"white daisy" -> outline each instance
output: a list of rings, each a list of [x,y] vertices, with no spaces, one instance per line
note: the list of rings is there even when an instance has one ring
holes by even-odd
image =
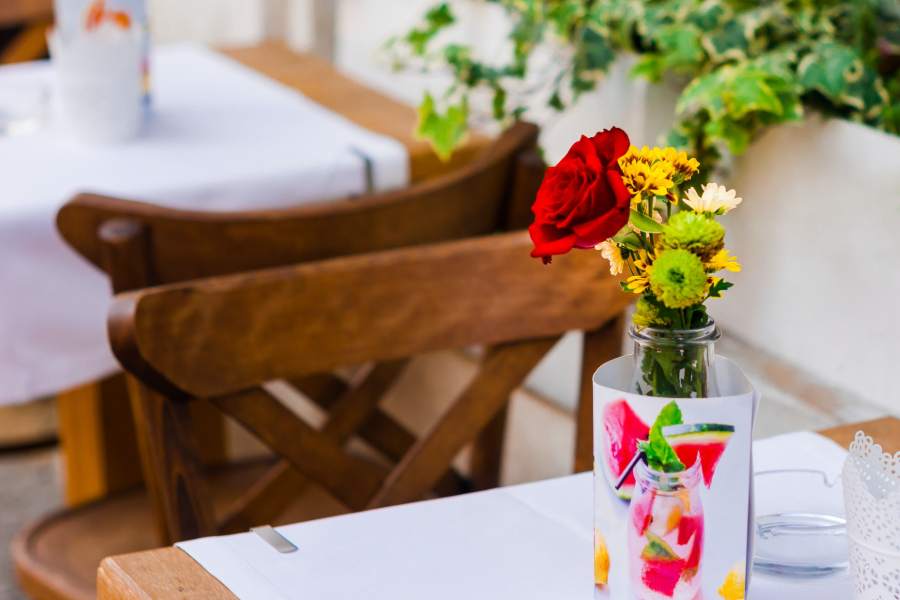
[[[710,183],[701,187],[703,191],[702,195],[698,195],[694,188],[688,189],[684,202],[696,212],[701,213],[707,213],[724,214],[735,208],[742,202],[742,198],[736,196],[736,190],[727,190],[725,186],[714,183]]]
[[[617,244],[610,239],[609,239],[595,246],[601,252],[601,256],[609,261],[610,269],[610,274],[614,276],[620,274],[624,271],[624,261],[622,257],[620,249]]]

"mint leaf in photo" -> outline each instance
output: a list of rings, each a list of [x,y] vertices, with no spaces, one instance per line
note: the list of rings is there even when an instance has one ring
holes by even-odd
[[[640,446],[650,467],[656,471],[665,472],[676,472],[684,470],[685,466],[680,460],[662,433],[662,428],[683,423],[682,413],[676,402],[673,401],[663,407],[655,420],[650,432],[648,441],[641,442]]]

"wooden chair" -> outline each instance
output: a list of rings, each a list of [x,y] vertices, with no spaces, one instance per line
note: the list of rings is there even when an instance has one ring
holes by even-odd
[[[396,192],[289,209],[232,213],[188,212],[90,194],[78,195],[59,211],[57,222],[61,235],[78,253],[109,274],[115,292],[223,274],[464,237],[523,227],[530,220],[530,205],[544,168],[535,148],[537,128],[523,123],[511,128],[481,156],[455,173]],[[132,492],[90,505],[52,515],[23,531],[15,543],[15,559],[23,585],[37,598],[52,590],[60,598],[92,597],[95,566],[104,555],[156,546],[171,537],[167,531],[124,526],[130,521],[147,521],[150,510],[141,494]],[[63,437],[68,470],[78,474],[75,483],[96,479],[87,491],[108,493],[131,488],[142,480],[135,438],[142,440],[154,410],[137,385],[132,385],[132,412],[122,396],[123,382],[114,377],[98,388],[104,392],[59,399],[60,417],[70,435]],[[397,457],[415,438],[392,419],[378,413],[361,431],[371,444]],[[305,394],[327,408],[335,403],[348,386],[340,379],[325,373],[296,382]],[[255,464],[216,472],[224,489],[236,492],[268,466]],[[222,444],[220,419],[209,419],[210,411],[196,411],[204,423],[192,433],[204,436],[201,447],[214,457]],[[247,507],[254,520],[247,522],[238,510],[230,526],[235,530],[266,519],[278,502],[268,499],[263,505]],[[128,533],[104,549],[103,529],[117,527]],[[71,459],[94,453],[96,468],[78,469]],[[289,489],[290,472],[274,477],[281,489]],[[444,493],[459,488],[449,477],[442,483]],[[83,499],[83,490],[68,491],[69,500]],[[61,548],[71,548],[71,555],[60,555]]]
[[[60,209],[56,223],[61,235],[75,251],[109,275],[114,292],[217,275],[468,236],[523,227],[530,221],[530,204],[543,173],[543,164],[535,148],[538,130],[533,125],[521,123],[512,127],[477,159],[455,172],[396,192],[278,210],[221,213],[184,211],[90,194],[77,196]],[[132,467],[138,460],[133,431],[120,423],[131,418],[126,406],[119,401],[125,385],[114,378],[98,388],[105,393],[77,393],[59,398],[60,417],[72,434],[62,442],[72,447],[64,455],[79,462],[69,461],[68,470],[80,476],[68,480],[67,496],[72,504],[133,486],[141,479]],[[221,437],[208,422],[205,448],[221,446]],[[124,256],[116,250],[124,238],[135,235],[141,239]],[[97,463],[95,468],[82,468],[84,463]],[[89,462],[85,458],[89,453],[97,456]]]
[[[18,27],[17,31],[0,49],[0,64],[19,62],[33,60],[46,56],[47,51],[46,40],[46,32],[52,23],[53,13],[52,0],[3,0],[0,4],[0,29]]]
[[[239,422],[282,458],[236,505],[243,512],[270,493],[284,494],[275,483],[291,473],[322,486],[350,511],[420,500],[441,483],[462,447],[486,435],[489,451],[476,444],[472,465],[473,479],[496,484],[505,411],[511,393],[565,332],[573,329],[594,330],[617,320],[628,300],[591,253],[572,253],[548,268],[528,256],[531,244],[526,233],[517,232],[316,262],[309,264],[141,290],[117,296],[109,314],[110,340],[118,360],[143,386],[143,393],[158,400],[148,426],[144,451],[153,472],[165,527],[173,540],[230,532],[235,510],[217,511],[191,434],[189,405],[203,398]],[[487,349],[476,377],[437,422],[399,455],[384,453],[389,465],[346,451],[346,441],[362,426],[373,423],[382,393],[408,359],[421,353],[483,344]],[[291,412],[268,392],[265,383],[279,379],[294,380],[365,362],[373,365],[367,376],[344,392],[332,406],[327,423],[318,430]]]

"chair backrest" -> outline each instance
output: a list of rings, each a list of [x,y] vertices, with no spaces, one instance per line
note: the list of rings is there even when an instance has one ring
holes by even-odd
[[[7,34],[0,43],[0,65],[5,64],[30,61],[46,57],[47,53],[46,34],[52,24],[53,14],[53,7],[52,0],[3,0],[0,4],[0,29],[15,27],[11,35]]]
[[[81,255],[111,275],[115,291],[320,259],[471,236],[525,227],[530,219],[529,207],[544,170],[536,151],[537,127],[520,122],[509,129],[475,161],[457,172],[395,192],[277,210],[230,212],[203,212],[179,210],[85,193],[72,199],[58,212],[57,225],[62,237]],[[135,281],[134,265],[123,265],[125,271],[113,271],[105,250],[103,224],[118,223],[120,228],[124,220],[143,231],[146,281]],[[115,225],[108,233],[114,238],[118,237]]]
[[[356,256],[140,290],[115,297],[108,322],[113,351],[124,367],[177,411],[195,398],[205,398],[244,425],[291,464],[354,510],[414,500],[435,485],[459,450],[485,428],[531,369],[566,331],[596,329],[618,316],[629,300],[619,290],[618,281],[601,268],[592,253],[573,253],[546,267],[528,256],[532,245],[525,232],[516,232]],[[389,473],[343,452],[342,444],[329,435],[328,424],[320,433],[301,422],[268,396],[261,385],[273,379],[289,379],[362,363],[390,364],[421,353],[478,344],[488,346],[479,374],[425,439],[416,442]],[[171,530],[173,537],[216,533],[197,487],[195,468],[168,469],[168,520],[179,525]],[[181,427],[157,437],[166,440],[168,463],[190,465],[190,442],[177,440]]]
[[[3,0],[0,4],[0,27],[21,24],[53,18],[53,4],[52,0]]]

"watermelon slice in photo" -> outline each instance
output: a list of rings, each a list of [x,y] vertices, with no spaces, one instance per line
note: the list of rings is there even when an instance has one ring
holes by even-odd
[[[702,475],[707,488],[711,486],[717,465],[734,431],[733,425],[700,423],[667,426],[663,428],[663,434],[684,465],[689,468],[700,458]]]
[[[604,432],[603,456],[599,458],[603,465],[607,480],[612,490],[621,498],[627,500],[631,498],[633,492],[635,481],[633,474],[629,474],[621,488],[615,489],[615,484],[637,451],[638,441],[646,440],[649,435],[649,427],[633,410],[623,398],[605,405],[601,419]]]
[[[643,582],[649,589],[668,597],[672,597],[675,589],[686,568],[686,561],[678,557],[664,540],[653,534],[648,532],[647,537],[648,542],[640,556],[643,562],[641,573],[641,578]]]

